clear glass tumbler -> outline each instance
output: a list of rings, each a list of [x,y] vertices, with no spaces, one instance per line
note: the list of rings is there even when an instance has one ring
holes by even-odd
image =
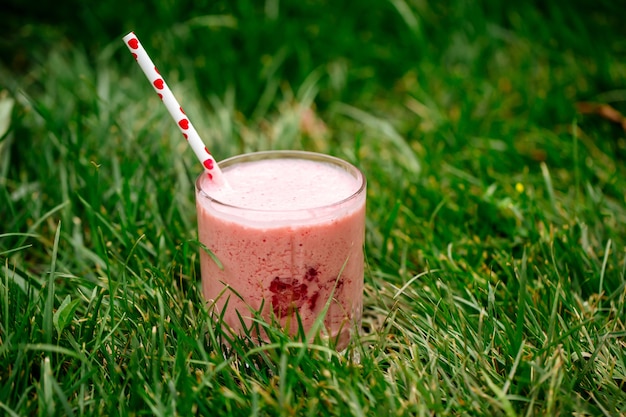
[[[240,155],[222,161],[219,165],[232,189],[224,192],[212,189],[213,184],[202,174],[196,180],[196,199],[199,239],[212,253],[200,252],[203,292],[209,304],[231,329],[241,334],[252,322],[253,312],[259,311],[266,320],[276,319],[293,334],[298,329],[298,314],[305,331],[309,330],[319,316],[325,312],[323,321],[328,335],[337,341],[336,349],[342,350],[350,340],[351,334],[361,323],[363,295],[366,180],[361,171],[348,162],[329,155],[299,151],[268,151]]]

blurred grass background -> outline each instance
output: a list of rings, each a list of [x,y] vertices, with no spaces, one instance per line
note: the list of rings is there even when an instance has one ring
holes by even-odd
[[[44,2],[35,8],[16,0],[4,0],[0,34],[0,408],[9,415],[227,414],[242,415],[622,415],[626,412],[625,197],[626,28],[622,23],[623,5],[615,1],[533,2],[455,1],[435,3],[416,0],[314,1],[264,1]],[[346,355],[361,355],[359,366],[329,351],[321,340],[310,350],[276,331],[268,347],[251,348],[244,339],[228,354],[218,345],[223,333],[204,312],[198,286],[193,180],[201,169],[120,39],[131,30],[136,32],[216,158],[262,149],[297,148],[331,153],[359,165],[368,178],[367,272],[364,331]]]

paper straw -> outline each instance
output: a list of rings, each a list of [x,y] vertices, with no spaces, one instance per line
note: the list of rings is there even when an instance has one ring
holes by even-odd
[[[198,159],[202,163],[209,178],[218,186],[227,185],[225,179],[214,158],[209,151],[186,115],[165,81],[133,31],[123,37],[125,43],[164,104]]]

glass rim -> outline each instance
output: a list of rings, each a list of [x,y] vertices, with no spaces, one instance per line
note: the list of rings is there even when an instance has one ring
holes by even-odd
[[[218,162],[219,168],[224,168],[239,163],[271,159],[299,159],[322,162],[331,164],[344,170],[349,174],[354,176],[359,182],[359,188],[347,197],[332,203],[313,207],[292,209],[257,209],[226,203],[209,195],[202,186],[202,183],[205,172],[201,173],[196,179],[195,184],[197,192],[201,197],[221,206],[227,208],[244,212],[273,213],[293,213],[314,210],[318,210],[329,209],[343,205],[357,198],[364,193],[367,183],[366,177],[360,169],[351,163],[345,160],[335,156],[311,151],[289,150],[272,150],[268,151],[260,151],[241,154],[233,156]]]

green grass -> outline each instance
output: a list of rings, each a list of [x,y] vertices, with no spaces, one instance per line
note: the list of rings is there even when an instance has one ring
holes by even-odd
[[[626,114],[626,33],[618,2],[586,1],[508,5],[457,0],[447,3],[399,0],[348,2],[242,2],[161,2],[143,5],[114,1],[95,5],[72,1],[31,12],[10,0],[0,38],[0,408],[5,415],[367,415],[624,416],[626,410],[626,134],[620,126],[597,116],[577,113],[578,101],[603,102]],[[232,352],[219,346],[228,336],[206,313],[200,291],[193,181],[201,168],[120,39],[134,29],[217,159],[255,150],[293,148],[331,153],[357,164],[368,177],[365,307],[362,336],[340,355],[321,338],[309,345],[269,325],[270,341],[260,346],[245,338],[233,341]],[[301,119],[313,115],[315,123],[303,124]]]

